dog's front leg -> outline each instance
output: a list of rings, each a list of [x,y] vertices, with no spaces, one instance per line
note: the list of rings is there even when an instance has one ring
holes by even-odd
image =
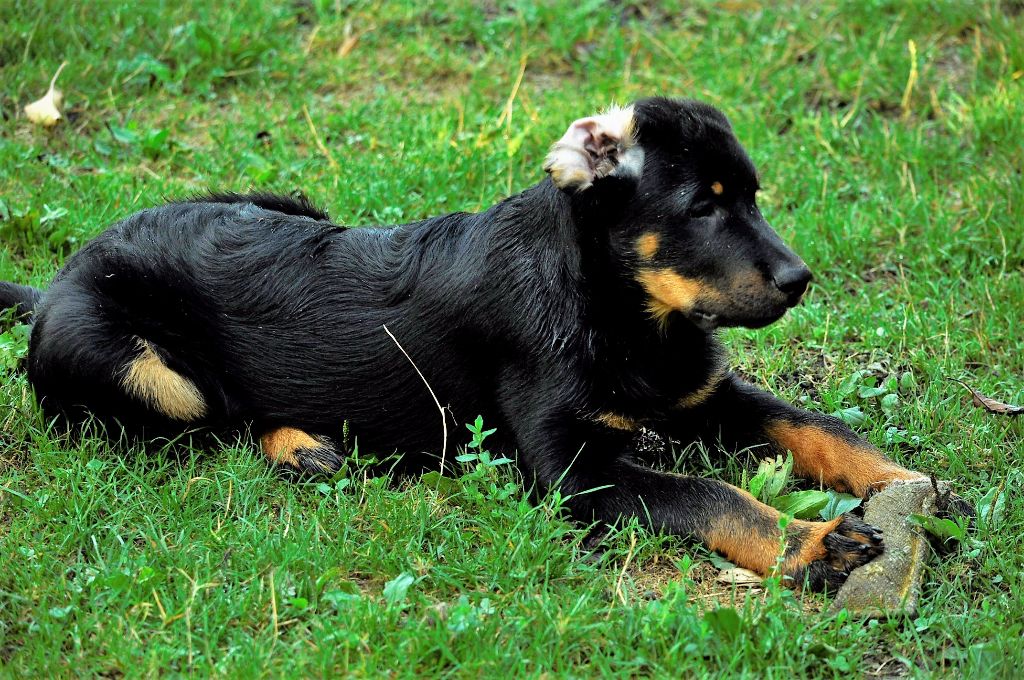
[[[764,575],[778,573],[791,579],[791,585],[817,590],[838,587],[852,569],[869,561],[882,551],[881,538],[876,529],[853,517],[846,515],[829,522],[791,521],[783,533],[779,526],[780,512],[756,500],[751,494],[721,481],[664,473],[637,464],[620,453],[615,437],[565,413],[546,411],[519,419],[519,463],[525,475],[543,492],[559,489],[573,518],[581,522],[615,523],[634,517],[647,528],[696,539],[743,567]]]
[[[903,467],[885,456],[882,452],[860,437],[837,418],[800,409],[729,374],[717,387],[698,403],[684,400],[677,423],[670,425],[669,429],[690,432],[697,428],[710,437],[719,437],[729,449],[769,444],[779,451],[792,451],[794,474],[838,490],[865,497],[885,487],[891,481],[924,478],[923,474]]]

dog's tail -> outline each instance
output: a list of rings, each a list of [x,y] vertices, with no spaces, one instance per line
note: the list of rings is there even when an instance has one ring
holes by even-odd
[[[0,281],[0,311],[15,307],[17,316],[26,316],[31,317],[43,294],[42,290],[28,286],[7,282]]]

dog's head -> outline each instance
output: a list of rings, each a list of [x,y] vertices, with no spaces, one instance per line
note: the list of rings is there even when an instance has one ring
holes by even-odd
[[[553,146],[545,165],[555,185],[593,206],[600,206],[603,187],[614,185],[619,196],[626,185],[628,198],[608,223],[610,249],[643,292],[648,310],[661,324],[677,313],[705,331],[721,326],[761,327],[774,321],[799,302],[812,276],[807,267],[782,241],[760,213],[754,197],[759,187],[755,168],[734,135],[725,116],[711,106],[695,102],[653,98],[597,116],[575,121],[561,140]]]

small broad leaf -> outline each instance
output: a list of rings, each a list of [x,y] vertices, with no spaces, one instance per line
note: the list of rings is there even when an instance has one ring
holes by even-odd
[[[966,533],[965,529],[951,519],[917,514],[911,514],[909,520],[925,529],[929,533],[944,540],[953,539],[959,542],[965,541]]]
[[[725,558],[715,553],[710,553],[709,560],[714,567],[720,570],[737,569],[736,565]]]
[[[987,397],[964,382],[954,378],[949,379],[960,384],[968,390],[971,394],[974,405],[983,408],[990,413],[1000,415],[1015,416],[1024,414],[1024,407],[1004,403]]]
[[[33,123],[47,127],[55,126],[63,116],[59,109],[63,102],[63,93],[55,88],[56,80],[67,63],[63,61],[51,80],[48,91],[43,97],[25,106],[24,111],[28,119]]]
[[[717,582],[726,584],[735,585],[739,587],[753,587],[761,584],[763,579],[756,573],[747,569],[736,567],[736,568],[721,570],[716,579]]]
[[[728,640],[733,640],[740,635],[743,625],[742,618],[735,608],[728,607],[722,607],[712,611],[706,612],[703,619],[708,625],[712,632]]]
[[[421,482],[428,486],[435,489],[437,493],[450,496],[458,493],[461,489],[461,484],[456,478],[443,476],[439,471],[431,471],[421,475]]]
[[[820,510],[819,515],[822,519],[829,521],[846,513],[861,505],[861,499],[848,494],[844,494],[833,491],[828,491],[829,499],[828,503]]]
[[[867,417],[859,407],[850,407],[834,412],[832,415],[839,418],[852,427],[857,427],[862,425],[866,422]]]
[[[862,386],[858,391],[858,396],[862,399],[869,399],[878,397],[886,394],[888,390],[884,387],[876,387]]]
[[[815,490],[805,490],[776,497],[771,504],[781,512],[792,516],[797,519],[810,519],[818,516],[819,512],[829,503],[830,497],[827,492]]]
[[[407,572],[404,572],[386,583],[383,589],[383,596],[389,605],[394,605],[401,604],[406,598],[409,588],[415,581],[415,577]]]
[[[1001,487],[993,487],[986,493],[978,503],[978,506],[981,522],[990,528],[993,528],[1001,524],[1005,508],[1005,498],[1006,496]]]

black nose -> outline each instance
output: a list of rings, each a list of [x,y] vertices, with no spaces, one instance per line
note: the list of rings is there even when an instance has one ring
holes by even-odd
[[[795,301],[803,294],[812,278],[812,274],[804,263],[800,262],[799,264],[792,264],[784,266],[777,270],[773,274],[773,282],[778,289]]]

